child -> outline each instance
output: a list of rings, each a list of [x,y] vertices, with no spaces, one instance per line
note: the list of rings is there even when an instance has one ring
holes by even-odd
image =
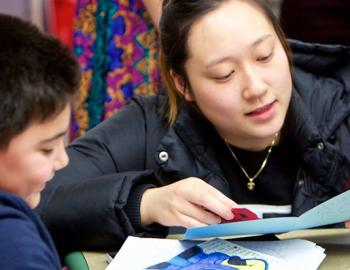
[[[69,51],[55,39],[41,32],[34,26],[17,18],[0,14],[0,188],[0,269],[61,269],[60,262],[53,242],[45,227],[36,214],[30,209],[36,207],[40,200],[40,193],[56,171],[67,165],[68,159],[64,147],[64,137],[69,126],[70,112],[70,102],[78,87],[80,79],[79,68]]]

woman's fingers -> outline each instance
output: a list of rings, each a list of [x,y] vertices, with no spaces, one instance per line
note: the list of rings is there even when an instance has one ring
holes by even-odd
[[[142,224],[147,225],[155,222],[167,226],[181,226],[188,227],[201,226],[220,223],[222,217],[227,220],[234,218],[231,211],[232,207],[237,207],[236,203],[228,198],[209,184],[198,178],[191,177],[163,187],[146,190],[142,198],[140,210]]]
[[[180,214],[184,215],[193,219],[197,222],[201,224],[208,225],[217,224],[221,222],[221,218],[218,216],[200,206],[188,202],[182,209],[181,207]],[[181,225],[187,228],[192,227],[195,225],[191,224],[183,224]]]
[[[238,207],[237,203],[236,203],[217,190],[211,187],[210,195],[208,199],[208,205],[206,206],[209,210],[223,218],[228,220],[233,218],[232,208],[234,208]]]
[[[200,206],[221,217],[228,220],[232,219],[233,217],[231,210],[234,207],[238,207],[238,205],[219,191],[202,180],[196,178],[193,180],[195,183],[197,192],[193,192],[192,194],[188,194],[189,196],[188,200],[195,204]]]
[[[350,229],[350,221],[346,221],[348,222],[345,222],[345,227],[349,229]]]
[[[180,222],[176,225],[174,226],[181,226],[187,228],[203,226],[207,226],[208,225],[207,223],[203,223],[192,217],[187,215],[180,215],[178,219],[178,222]]]

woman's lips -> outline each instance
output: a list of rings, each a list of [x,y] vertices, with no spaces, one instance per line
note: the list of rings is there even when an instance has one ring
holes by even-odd
[[[273,117],[275,113],[275,101],[248,113],[246,115],[253,119],[257,121],[264,121],[269,119]]]

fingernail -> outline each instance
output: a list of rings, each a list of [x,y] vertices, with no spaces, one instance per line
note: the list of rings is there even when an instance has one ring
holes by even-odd
[[[231,209],[236,208],[238,208],[240,206],[236,203],[234,203],[231,207]]]
[[[230,220],[234,218],[234,215],[231,210],[229,211],[225,214],[225,219]]]

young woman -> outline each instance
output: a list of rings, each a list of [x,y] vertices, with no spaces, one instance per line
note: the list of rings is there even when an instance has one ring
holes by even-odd
[[[67,149],[72,163],[57,175],[45,192],[40,211],[61,250],[96,248],[115,248],[130,234],[164,234],[170,226],[189,227],[219,223],[223,219],[232,219],[231,207],[245,204],[264,215],[298,215],[348,188],[350,176],[350,82],[349,49],[339,46],[335,47],[307,44],[294,41],[290,43],[294,52],[293,67],[288,45],[280,28],[270,11],[257,1],[249,0],[164,0],[160,28],[162,69],[167,83],[165,94],[155,97],[137,97],[120,112],[78,140]]]

